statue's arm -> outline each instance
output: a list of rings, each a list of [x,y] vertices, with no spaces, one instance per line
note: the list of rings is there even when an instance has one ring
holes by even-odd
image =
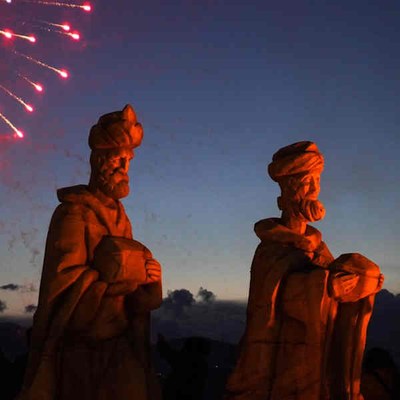
[[[87,264],[87,255],[85,233],[85,226],[80,212],[79,207],[61,204],[55,211],[52,218],[47,238],[44,263],[42,275],[42,286],[46,288],[45,292],[49,298],[47,301],[54,299],[76,282],[79,277],[82,273],[90,268]]]
[[[56,210],[51,221],[46,249],[45,266],[46,272],[41,279],[49,280],[49,298],[54,298],[58,297],[62,301],[63,293],[73,286],[78,277],[85,271],[91,270],[95,272],[88,263],[87,245],[86,241],[87,234],[86,227],[81,206],[69,205],[62,204]],[[95,280],[86,290],[75,307],[68,325],[73,329],[79,329],[85,326],[93,320],[100,306],[108,285],[100,280]]]

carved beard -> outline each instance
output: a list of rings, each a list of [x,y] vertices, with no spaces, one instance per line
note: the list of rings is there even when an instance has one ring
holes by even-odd
[[[107,196],[115,200],[117,200],[128,196],[130,190],[129,185],[129,178],[127,174],[120,172],[111,173],[108,171],[101,171],[97,176],[97,184],[99,189]]]
[[[324,218],[325,214],[325,208],[322,202],[318,200],[306,199],[292,200],[294,199],[287,200],[285,201],[282,197],[278,197],[278,205],[281,210],[286,212],[290,215],[303,218],[306,222],[315,222],[320,220]]]

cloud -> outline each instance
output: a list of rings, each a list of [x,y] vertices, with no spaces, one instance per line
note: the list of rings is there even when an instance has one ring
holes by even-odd
[[[7,308],[7,306],[6,302],[5,302],[1,300],[0,301],[0,313],[4,312]]]
[[[28,304],[30,305],[25,306],[25,313],[29,314],[33,314],[36,311],[37,307],[37,306],[33,304]]]
[[[0,286],[0,289],[5,290],[15,291],[20,289],[21,287],[22,286],[13,283],[9,283],[11,284],[8,284]]]
[[[181,289],[168,292],[168,296],[164,300],[162,306],[157,310],[152,313],[152,330],[154,340],[159,332],[168,338],[175,338],[193,336],[201,336],[232,343],[237,343],[242,335],[245,326],[246,304],[241,302],[217,301],[214,293],[206,289],[201,287],[196,297],[201,301],[196,301],[192,293],[186,289]]]
[[[202,287],[200,287],[198,292],[196,296],[196,298],[200,298],[201,300],[202,301],[208,303],[212,302],[216,300],[216,295],[212,292]]]
[[[161,333],[168,339],[196,336],[201,336],[234,344],[238,343],[245,330],[247,302],[223,301],[219,300],[211,301],[192,301],[191,292],[185,289],[170,292],[160,308],[152,312],[153,325],[152,334],[152,340],[156,339],[157,333]],[[374,347],[380,347],[389,351],[400,366],[400,343],[398,339],[400,335],[400,295],[395,295],[384,289],[377,294],[373,313],[368,328],[367,349]],[[202,294],[210,292],[203,288]]]
[[[181,316],[185,313],[186,309],[190,307],[195,303],[195,299],[193,295],[189,290],[185,289],[177,289],[179,290],[168,291],[167,296],[163,302],[163,307],[166,311],[171,313],[177,317]]]
[[[19,285],[14,283],[10,283],[5,285],[0,286],[0,290],[21,291],[19,292],[26,293],[30,293],[38,291],[34,285],[35,284],[23,285]]]

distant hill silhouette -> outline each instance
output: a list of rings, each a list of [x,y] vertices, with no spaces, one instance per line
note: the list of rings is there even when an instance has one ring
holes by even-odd
[[[377,294],[373,313],[369,326],[367,341],[367,348],[380,347],[389,351],[394,359],[397,365],[400,365],[400,294],[395,295],[384,289]]]
[[[177,312],[169,305],[163,306],[153,314],[152,333],[152,340],[154,344],[158,333],[162,333],[173,348],[180,349],[187,338],[193,336],[201,336],[209,339],[211,349],[208,358],[208,378],[204,400],[221,400],[225,381],[235,363],[237,344],[245,328],[246,302],[213,301],[208,303],[204,302],[190,304],[183,307],[179,306]],[[395,295],[384,289],[376,296],[374,311],[368,330],[367,348],[378,347],[388,350],[398,366],[400,363],[400,295]],[[0,347],[8,359],[13,360],[27,351],[25,332],[31,323],[31,317],[9,318],[0,315]],[[170,367],[166,361],[161,358],[154,345],[153,351],[155,366],[162,379],[166,377]]]
[[[204,400],[221,400],[223,396],[226,380],[235,365],[236,357],[236,345],[211,339],[207,339],[209,347],[209,352],[206,358],[207,360],[208,369],[205,389],[203,397]],[[159,374],[162,382],[165,383],[168,376],[172,369],[170,364],[162,357],[156,347],[154,346],[153,351],[155,367]],[[178,352],[182,350],[188,338],[180,338],[168,341],[169,346]]]
[[[17,323],[8,321],[8,320],[3,321],[2,322],[0,318],[0,347],[8,359],[13,360],[17,356],[27,351],[26,341],[26,337],[25,333],[26,329],[25,327]]]
[[[193,336],[199,336],[206,337],[218,342],[237,344],[245,328],[246,302],[215,301],[208,303],[202,302],[184,307],[183,313],[180,306],[178,312],[168,305],[164,306],[152,313],[152,342],[156,341],[157,333],[161,333],[168,339],[176,339]],[[380,347],[388,349],[400,365],[400,295],[395,295],[383,288],[377,295],[373,314],[370,322],[368,331],[367,348],[374,347]],[[0,316],[0,346],[4,347],[6,355],[14,356],[25,351],[25,339],[24,332],[26,327],[30,326],[32,320],[31,316],[13,317]]]

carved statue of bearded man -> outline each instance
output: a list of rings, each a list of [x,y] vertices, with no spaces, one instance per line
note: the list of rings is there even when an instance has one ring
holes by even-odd
[[[320,220],[325,214],[324,206],[318,199],[320,188],[320,175],[323,169],[323,156],[313,142],[298,142],[283,148],[274,154],[272,162],[268,167],[268,173],[274,181],[278,182],[281,189],[278,205],[282,213],[281,218],[264,219],[255,224],[255,233],[261,240],[253,259],[248,303],[246,329],[240,343],[240,352],[237,364],[227,383],[226,400],[361,400],[360,385],[361,363],[365,343],[367,326],[372,310],[375,293],[380,290],[384,280],[378,266],[360,254],[345,254],[334,260],[319,231],[307,223]]]
[[[161,397],[157,381],[152,369],[150,359],[149,327],[150,311],[160,306],[162,300],[161,281],[161,267],[146,247],[133,239],[131,225],[120,200],[129,194],[128,169],[134,154],[133,149],[140,145],[144,132],[131,106],[127,105],[123,110],[104,115],[91,129],[89,137],[91,173],[89,185],[81,185],[60,189],[57,193],[60,204],[54,212],[49,229],[41,280],[38,308],[35,314],[29,360],[23,388],[19,400],[131,400],[157,400]]]

